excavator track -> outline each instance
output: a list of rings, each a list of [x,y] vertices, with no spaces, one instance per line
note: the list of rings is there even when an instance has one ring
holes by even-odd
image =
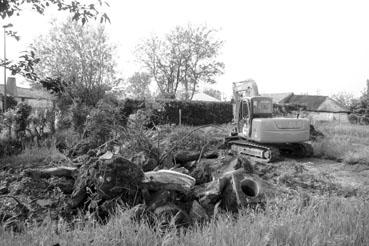
[[[278,149],[272,146],[261,145],[253,142],[242,140],[229,140],[231,141],[227,141],[227,145],[234,151],[238,154],[247,156],[258,161],[265,162],[271,162],[279,160],[280,156],[280,153]]]
[[[230,149],[234,151],[238,154],[247,156],[258,161],[265,162],[272,162],[280,160],[282,155],[285,156],[301,158],[307,157],[311,157],[313,154],[313,150],[312,146],[308,143],[301,143],[279,144],[272,145],[270,144],[267,145],[255,143],[243,138],[234,136],[226,138],[226,144]]]

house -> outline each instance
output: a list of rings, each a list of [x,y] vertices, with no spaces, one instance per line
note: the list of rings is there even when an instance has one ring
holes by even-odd
[[[272,98],[273,102],[274,103],[279,104],[281,100],[291,97],[293,94],[293,92],[289,92],[287,93],[275,93],[265,94],[261,94],[261,96]]]
[[[7,96],[11,96],[14,97],[17,102],[24,102],[29,105],[36,109],[39,108],[49,108],[53,106],[54,98],[52,95],[45,91],[29,88],[24,88],[16,86],[16,82],[15,78],[11,77],[8,77],[7,84]],[[0,85],[0,95],[2,99],[4,96],[4,85]],[[0,100],[0,106],[2,110],[3,108],[3,100]]]
[[[201,101],[216,102],[220,102],[220,100],[216,98],[211,96],[204,93],[199,92],[195,94],[194,95],[192,99],[192,101]]]
[[[281,96],[284,93],[278,93],[274,98],[273,94],[265,94],[263,95],[273,95],[270,96],[273,100],[273,102],[280,104],[297,105],[306,106],[306,111],[307,117],[311,119],[311,121],[328,121],[349,122],[348,119],[349,110],[331,98],[327,96],[313,95],[297,95],[289,93],[285,93],[285,97]]]

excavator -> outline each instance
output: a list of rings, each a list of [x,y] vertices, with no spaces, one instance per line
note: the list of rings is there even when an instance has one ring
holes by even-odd
[[[273,103],[271,98],[259,95],[256,82],[252,80],[245,80],[247,81],[233,82],[233,122],[235,126],[230,135],[225,140],[226,145],[238,154],[245,155],[259,161],[268,162],[272,162],[280,159],[280,156],[307,157],[313,154],[312,146],[306,142],[310,137],[310,120],[298,117],[294,118],[273,118]]]

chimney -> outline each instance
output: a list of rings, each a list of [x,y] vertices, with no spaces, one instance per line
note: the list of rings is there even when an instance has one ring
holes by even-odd
[[[15,77],[8,77],[7,80],[7,94],[11,96],[17,96],[17,90],[16,81]]]

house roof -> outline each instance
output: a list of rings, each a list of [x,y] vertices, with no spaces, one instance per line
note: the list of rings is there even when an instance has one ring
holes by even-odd
[[[220,102],[220,100],[204,93],[199,92],[199,93],[194,94],[193,99],[192,97],[192,101],[207,101],[216,102]]]
[[[328,97],[329,96],[311,95],[292,95],[291,97],[281,100],[280,103],[287,104],[291,104],[302,105],[307,107],[307,110],[313,111],[332,112],[349,112],[349,110],[334,100]]]
[[[14,97],[29,99],[38,99],[53,100],[53,96],[49,93],[45,91],[41,90],[31,89],[33,88],[27,88],[17,87],[17,95]],[[4,85],[0,85],[0,94],[4,95]]]
[[[292,92],[288,92],[286,93],[271,93],[261,94],[261,96],[268,97],[272,98],[273,103],[279,103],[283,100],[287,98],[288,98],[294,94]]]

